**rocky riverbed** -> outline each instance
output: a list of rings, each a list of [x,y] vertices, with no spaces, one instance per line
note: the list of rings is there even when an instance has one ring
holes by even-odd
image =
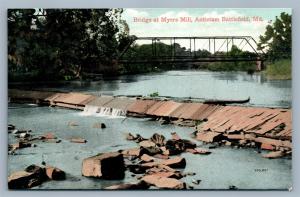
[[[290,183],[288,176],[290,165],[289,155],[283,154],[284,158],[273,160],[262,158],[267,152],[257,143],[252,146],[241,145],[239,140],[226,140],[217,138],[210,142],[198,141],[193,128],[187,128],[168,125],[161,125],[157,122],[132,118],[120,119],[100,118],[103,122],[99,121],[99,117],[83,117],[71,110],[53,109],[47,107],[21,108],[10,111],[11,115],[10,123],[17,122],[16,126],[10,124],[9,129],[10,154],[9,159],[9,174],[13,175],[15,171],[23,170],[32,164],[43,167],[42,162],[45,161],[45,166],[53,166],[66,172],[66,181],[46,181],[32,188],[64,189],[86,189],[90,188],[105,189],[211,189],[249,189],[253,188],[264,189],[274,188],[287,189]],[[113,169],[120,169],[119,176],[111,178],[109,174],[102,177],[103,173],[90,165],[85,165],[89,161],[97,161],[96,166],[105,165],[109,167],[104,171],[109,172],[110,162],[115,161],[116,166],[112,165]],[[22,117],[16,115],[16,111],[26,111],[30,113]],[[39,117],[41,110],[49,113],[45,118]],[[261,176],[266,177],[265,181],[253,181]],[[281,180],[275,183],[272,179],[281,175]],[[255,174],[255,170],[268,171]],[[18,118],[23,118],[24,122],[20,122]],[[105,129],[100,125],[105,122]],[[276,175],[280,171],[285,174]],[[246,185],[240,180],[245,180]],[[243,159],[251,163],[243,162]],[[108,144],[102,143],[106,140]],[[35,119],[36,123],[31,122]]]

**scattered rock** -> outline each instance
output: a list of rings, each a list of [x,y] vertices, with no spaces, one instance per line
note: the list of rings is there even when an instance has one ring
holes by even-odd
[[[186,162],[185,158],[179,157],[176,157],[172,158],[165,160],[162,161],[161,164],[168,166],[172,168],[185,168],[186,164]]]
[[[83,176],[100,178],[107,179],[123,179],[125,175],[125,168],[123,155],[117,152],[113,152],[109,153],[104,153],[91,157],[84,159],[82,165],[82,174]]]
[[[263,157],[266,158],[272,159],[279,158],[284,156],[284,153],[281,151],[273,151],[275,152],[271,152],[267,154],[264,154]]]
[[[232,142],[228,141],[226,141],[225,144],[227,146],[231,146],[232,144]]]
[[[136,136],[135,142],[139,143],[140,142],[145,140],[147,140],[140,135],[138,133]]]
[[[218,147],[216,144],[213,144],[208,147],[210,149],[214,149]]]
[[[99,129],[102,128],[100,129],[106,128],[106,125],[103,123],[94,123],[93,126],[93,128],[97,128]]]
[[[143,177],[142,180],[151,185],[153,185],[159,188],[164,189],[184,189],[186,188],[186,184],[174,178],[158,177],[160,176],[151,175],[147,175]]]
[[[47,133],[41,136],[42,138],[43,139],[50,140],[54,139],[58,139],[57,138],[53,133],[49,132],[50,133]]]
[[[194,154],[201,154],[206,155],[211,154],[211,151],[204,149],[198,148],[194,148],[196,149],[186,149],[186,151],[191,153]]]
[[[195,176],[197,174],[194,172],[188,172],[182,175],[185,177],[186,176]]]
[[[138,157],[141,153],[141,149],[139,148],[133,148],[131,149],[123,150],[121,153],[126,157],[133,156]]]
[[[57,168],[50,166],[46,166],[46,174],[49,179],[54,180],[65,180],[66,177],[65,172]]]
[[[41,184],[43,182],[39,180],[34,173],[32,173],[24,171],[16,171],[18,172],[13,172],[8,178],[8,188],[11,189],[24,189],[33,187]]]
[[[165,142],[165,137],[162,135],[155,133],[155,135],[154,133],[150,139],[150,140],[156,144],[156,145],[160,147],[160,146],[164,146]]]
[[[161,171],[160,172],[150,173],[149,172],[147,173],[154,176],[163,177],[170,178],[181,179],[183,177],[181,173],[179,172],[162,171]]]
[[[149,184],[145,183],[147,182],[141,181],[137,183],[131,183],[115,185],[110,186],[105,188],[105,189],[112,190],[136,190],[143,189],[141,190],[147,189],[149,188]]]
[[[196,179],[192,180],[192,183],[196,185],[199,185],[201,181],[202,180],[197,179],[199,180],[194,180]]]
[[[276,148],[270,144],[262,143],[261,145],[261,149],[266,150],[273,150]]]
[[[240,141],[239,139],[239,144],[243,146],[245,146],[247,144],[247,140],[241,139]]]
[[[181,139],[179,140],[168,140],[166,143],[166,149],[169,150],[169,154],[171,155],[175,155],[179,154],[183,152],[187,149],[192,149],[196,147],[196,144],[188,140]]]
[[[169,159],[169,156],[161,154],[156,154],[152,156],[155,158],[160,159]]]
[[[162,153],[162,151],[159,147],[155,146],[150,146],[152,147],[141,147],[140,150],[140,155],[145,154],[149,154],[147,155],[153,156],[153,155]]]
[[[217,142],[222,140],[223,138],[223,137],[221,133],[213,132],[198,132],[196,138],[198,140],[206,142]]]
[[[15,128],[15,126],[11,124],[8,124],[8,130],[14,130]]]
[[[165,147],[160,147],[160,149],[163,155],[167,156],[170,155],[170,151]]]
[[[137,164],[130,164],[132,165],[127,165],[127,169],[128,168],[130,172],[137,174],[144,174],[146,171],[147,167]]]
[[[59,139],[50,139],[48,140],[43,140],[44,142],[53,143],[59,143],[62,141]]]
[[[229,190],[238,190],[238,188],[236,186],[232,185],[230,187],[229,185]]]
[[[30,147],[32,147],[32,144],[27,142],[20,142],[22,141],[9,145],[8,149],[12,151],[16,151],[14,150]]]
[[[173,168],[185,168],[186,164],[186,160],[184,158],[180,157],[175,157],[173,158],[172,158],[165,160],[152,162],[144,163],[143,162],[142,166],[150,168],[155,167],[159,165],[163,165]]]
[[[77,143],[86,143],[87,141],[87,140],[82,138],[76,137],[78,138],[71,138],[70,142]]]
[[[101,129],[107,128],[105,127],[107,126],[103,123],[101,123]]]
[[[73,121],[69,121],[71,122],[68,122],[68,126],[79,126],[79,124]]]
[[[149,140],[143,140],[145,141],[141,141],[139,144],[140,146],[146,148],[151,147],[155,147],[155,143]]]
[[[137,137],[130,133],[127,133],[126,136],[126,140],[130,141],[135,140],[136,140]]]
[[[150,156],[146,154],[143,154],[140,158],[142,161],[147,162],[151,162],[155,160],[155,158]]]
[[[8,188],[11,189],[25,189],[40,185],[41,184],[45,181],[48,180],[48,176],[50,178],[46,169],[36,165],[29,165],[24,171],[20,171],[14,172],[8,177]],[[53,170],[51,175],[52,175],[51,179],[56,180],[63,180],[57,178],[57,174],[54,175],[53,172],[57,172],[58,169],[53,167],[52,168],[57,170],[54,170]],[[60,173],[64,171],[59,170],[59,175]]]
[[[31,136],[30,134],[26,132],[27,133],[21,133],[14,135],[18,138],[27,138]]]

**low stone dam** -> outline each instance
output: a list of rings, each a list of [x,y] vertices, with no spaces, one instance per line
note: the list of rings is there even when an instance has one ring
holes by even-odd
[[[198,140],[209,143],[215,142],[234,143],[241,145],[250,146],[255,144],[266,150],[278,151],[290,154],[292,147],[292,123],[291,109],[275,108],[258,107],[238,105],[230,105],[208,104],[190,101],[176,101],[168,99],[146,97],[104,96],[106,95],[97,96],[73,92],[65,93],[37,91],[26,91],[14,89],[9,89],[8,96],[10,102],[27,102],[68,108],[82,110],[82,115],[109,116],[149,117],[162,122],[162,124],[172,123],[177,125],[195,127],[194,137]]]

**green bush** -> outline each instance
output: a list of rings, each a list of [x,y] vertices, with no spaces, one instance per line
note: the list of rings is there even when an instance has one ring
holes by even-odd
[[[291,79],[292,77],[292,73],[291,69],[292,69],[291,59],[282,59],[270,64],[267,64],[267,67],[265,73],[266,74],[268,78],[275,79]]]

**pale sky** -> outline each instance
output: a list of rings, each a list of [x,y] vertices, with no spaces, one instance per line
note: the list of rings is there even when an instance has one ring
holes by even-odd
[[[270,23],[275,20],[275,17],[280,15],[281,12],[285,12],[291,14],[292,10],[289,8],[239,8],[235,9],[227,8],[226,9],[220,8],[161,8],[157,9],[153,8],[142,9],[138,8],[129,8],[124,10],[122,18],[126,20],[129,26],[131,35],[135,35],[139,37],[150,36],[252,36],[257,42],[259,39],[259,35],[264,34],[266,26]],[[218,18],[222,20],[222,17],[249,17],[251,22],[195,22],[196,17],[201,18]],[[174,22],[166,23],[161,21],[162,16],[163,17],[180,19],[180,17],[191,17],[193,21],[192,23]],[[141,19],[149,19],[159,18],[159,22],[151,22],[147,23],[143,22],[134,22],[134,17]],[[252,18],[256,16],[261,17],[262,21],[255,22]]]

